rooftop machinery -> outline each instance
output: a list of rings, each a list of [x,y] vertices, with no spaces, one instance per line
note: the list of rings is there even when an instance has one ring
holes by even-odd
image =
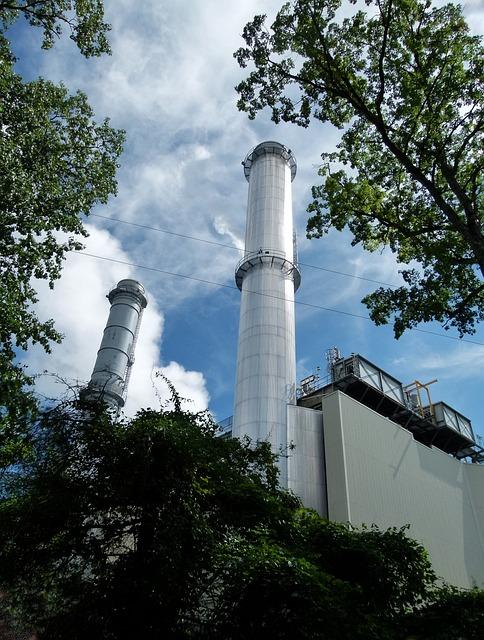
[[[296,173],[296,161],[291,151],[281,144],[273,141],[266,141],[256,146],[242,162],[245,176],[249,183],[244,255],[236,267],[236,283],[241,292],[241,301],[233,427],[233,435],[237,437],[246,435],[255,440],[269,440],[275,452],[287,446],[287,404],[295,404],[295,350],[294,295],[299,286],[301,278],[295,259],[293,227],[291,185]],[[281,462],[281,482],[285,483],[286,473],[284,457]]]
[[[484,450],[476,440],[470,420],[444,402],[432,403],[428,387],[437,380],[424,384],[417,381],[403,387],[401,382],[357,353],[344,358],[336,347],[327,350],[328,376],[322,380],[317,373],[302,380],[298,389],[298,405],[319,410],[324,396],[338,389],[413,433],[414,439],[428,446],[435,447],[459,459],[470,458],[472,462],[484,463]]]
[[[116,287],[111,290],[107,296],[111,304],[111,308],[90,381],[82,396],[88,400],[96,400],[101,399],[112,409],[118,411],[125,405],[127,388],[134,359],[134,353],[140,327],[143,312],[147,305],[147,301],[144,286],[132,278],[119,281]]]

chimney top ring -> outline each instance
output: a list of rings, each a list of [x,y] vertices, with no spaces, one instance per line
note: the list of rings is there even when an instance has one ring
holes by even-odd
[[[251,167],[256,158],[266,154],[274,154],[282,156],[290,168],[291,172],[291,181],[293,181],[297,170],[297,165],[295,157],[291,150],[280,143],[273,141],[266,141],[259,144],[250,151],[242,162],[245,178],[249,181]]]

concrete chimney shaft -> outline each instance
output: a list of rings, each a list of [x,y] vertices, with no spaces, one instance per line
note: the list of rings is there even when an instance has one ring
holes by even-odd
[[[139,330],[142,313],[147,304],[144,287],[137,281],[130,279],[125,279],[120,281],[114,289],[107,296],[111,304],[110,312],[89,385],[84,395],[88,398],[95,399],[101,399],[114,409],[119,409],[124,406],[130,369],[134,361],[134,350]]]
[[[243,163],[245,176],[249,182],[245,243],[245,255],[236,267],[236,282],[241,292],[241,302],[233,428],[233,436],[240,437],[246,435],[255,440],[269,440],[274,452],[287,449],[287,404],[295,404],[295,345],[294,294],[300,283],[300,273],[295,263],[294,250],[291,184],[296,172],[296,161],[290,150],[276,142],[267,141],[260,144],[249,153]],[[280,462],[281,482],[287,484],[287,462],[283,457]]]

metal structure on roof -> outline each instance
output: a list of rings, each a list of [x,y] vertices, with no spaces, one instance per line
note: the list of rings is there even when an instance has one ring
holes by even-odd
[[[316,409],[321,407],[322,396],[335,390],[339,390],[410,431],[416,440],[428,446],[435,447],[459,459],[469,458],[473,462],[484,463],[484,449],[476,440],[470,420],[444,402],[432,403],[428,389],[428,385],[434,382],[424,384],[418,381],[404,387],[401,382],[358,354],[351,354],[348,358],[338,357],[329,358],[330,378],[323,381],[316,378],[308,377],[301,381],[298,391],[298,404],[305,407]],[[422,401],[422,394],[427,401]]]

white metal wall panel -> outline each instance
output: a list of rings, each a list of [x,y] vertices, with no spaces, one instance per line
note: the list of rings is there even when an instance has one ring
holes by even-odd
[[[388,375],[383,372],[381,372],[382,391],[387,395],[393,399],[399,402],[403,405],[405,405],[405,402],[403,388],[400,382]]]
[[[306,507],[315,509],[321,515],[327,517],[326,479],[322,416],[322,412],[288,404],[288,443],[290,447],[287,452],[288,481],[286,486],[299,496]]]
[[[381,527],[411,525],[410,535],[421,542],[429,552],[437,574],[454,585],[468,587],[475,585],[484,586],[484,548],[483,544],[484,510],[484,468],[476,465],[467,465],[436,449],[431,449],[415,441],[409,432],[342,393],[336,392],[323,399],[323,414],[329,517],[336,520],[349,521],[354,525],[375,523]]]
[[[466,483],[467,490],[470,492],[472,512],[480,537],[480,544],[484,549],[484,466],[479,464],[466,464],[464,467],[464,476]],[[474,581],[482,586],[478,579]]]
[[[382,387],[380,377],[380,371],[375,367],[368,362],[360,358],[358,361],[359,363],[359,374],[362,380],[363,380],[374,387],[381,390]]]
[[[471,425],[471,421],[459,415],[457,417],[460,432],[465,436],[469,438],[470,440],[475,441],[475,439]]]
[[[343,394],[336,392],[328,396],[323,397],[323,431],[325,460],[328,518],[340,522],[351,522],[350,505],[346,462],[345,445],[341,415],[340,398]]]
[[[444,421],[446,424],[450,426],[454,429],[459,432],[459,426],[456,414],[444,405],[443,407]]]

